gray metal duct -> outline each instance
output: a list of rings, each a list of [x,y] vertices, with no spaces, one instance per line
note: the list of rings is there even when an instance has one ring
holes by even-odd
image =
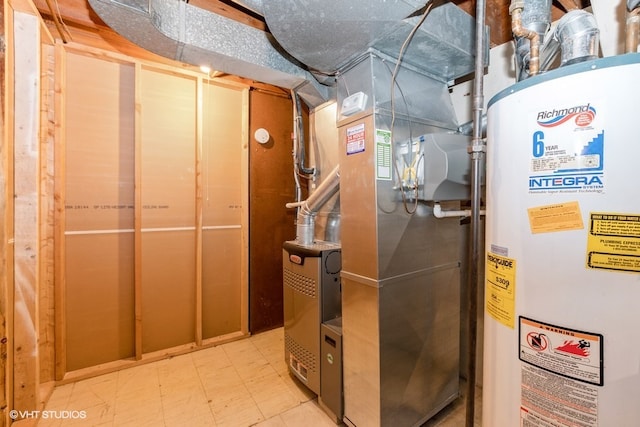
[[[231,0],[235,3],[259,15],[263,15],[263,4],[262,0]]]
[[[558,66],[557,59],[559,52],[560,56],[559,66],[569,65],[575,63],[597,58],[599,50],[599,32],[595,18],[592,14],[585,11],[576,9],[567,13],[560,18],[552,34],[548,36],[543,47],[541,49],[540,58],[540,71],[547,71],[554,65]]]
[[[312,68],[320,71],[333,72],[341,65],[362,53],[377,40],[393,31],[400,25],[400,21],[410,15],[419,8],[425,5],[426,1],[417,2],[376,0],[353,0],[346,2],[342,0],[314,0],[301,2],[295,0],[265,1],[264,8],[264,15],[271,31],[284,48],[295,57]]]
[[[183,1],[169,0],[122,0],[118,2],[106,0],[88,0],[91,6],[101,19],[122,36],[145,49],[165,57],[193,65],[206,65],[216,70],[290,89],[295,89],[310,107],[322,104],[331,97],[332,89],[320,84],[309,72],[297,65],[293,59],[287,57],[276,48],[277,44],[269,34],[227,18],[190,5]]]
[[[561,66],[569,65],[575,63],[598,58],[599,44],[599,30],[594,16],[590,13],[583,10],[574,10],[565,14],[559,21],[554,35],[560,43],[561,49]]]
[[[296,241],[302,245],[310,245],[314,243],[315,225],[315,215],[319,210],[332,196],[338,192],[340,184],[340,168],[338,164],[327,176],[306,201],[285,204],[287,208],[299,207],[297,219],[297,230]]]
[[[344,68],[371,48],[392,57],[397,57],[402,45],[420,18],[413,15],[427,4],[429,0],[309,0],[302,2],[295,0],[264,1],[263,7],[265,20],[276,39],[289,53],[312,69],[331,74]],[[467,74],[473,67],[473,40],[465,36],[473,32],[474,20],[454,4],[445,3],[434,8],[416,34],[403,58],[404,62],[446,80],[452,80]]]

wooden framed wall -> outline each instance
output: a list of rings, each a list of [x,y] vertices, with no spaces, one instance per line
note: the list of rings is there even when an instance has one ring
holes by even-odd
[[[107,40],[84,29],[72,28],[75,42],[62,44],[53,40],[51,22],[43,22],[31,0],[8,0],[3,3],[7,71],[4,76],[2,143],[0,147],[0,241],[0,311],[3,315],[0,332],[1,369],[0,426],[10,423],[8,409],[41,410],[55,383],[60,384],[238,338],[249,334],[249,240],[248,163],[249,137],[249,86],[279,92],[277,88],[232,76],[221,80],[199,72],[195,67],[160,58],[110,35]],[[189,129],[193,138],[179,154],[194,160],[188,174],[193,180],[192,220],[157,226],[145,205],[165,206],[142,187],[153,180],[153,169],[142,168],[153,154],[154,137],[149,136],[157,121],[144,125],[149,109],[144,98],[156,96],[143,90],[148,75],[188,82],[188,100],[182,105],[196,112]],[[154,301],[156,290],[174,292],[177,281],[156,286],[156,272],[149,263],[163,263],[169,255],[152,247],[160,236],[173,236],[175,232],[189,235],[178,258],[194,268],[181,286],[187,287],[177,321],[183,329],[167,342],[143,334],[162,329],[164,318],[154,325],[153,318],[167,312],[168,297]],[[15,49],[14,5],[40,26],[28,41],[36,46],[20,52],[33,56],[36,88],[26,106],[34,115],[15,110],[16,90],[14,79],[29,76],[15,72]],[[105,73],[118,82],[109,87],[129,87],[133,68],[133,110],[129,104],[131,97],[111,99],[99,90],[104,81],[95,74]],[[67,134],[70,113],[82,115],[79,128],[91,121],[100,129],[86,137],[76,128],[75,143]],[[68,77],[70,55],[105,63]],[[133,146],[124,144],[132,123],[109,122],[107,113],[133,111]],[[16,121],[31,118],[35,139],[15,138]],[[96,160],[96,153],[101,153],[100,161],[118,169],[93,169],[77,158]],[[75,111],[68,108],[70,96],[83,101],[96,97],[100,100]],[[279,137],[289,146],[290,112],[286,112]],[[16,266],[26,274],[22,294],[16,286]],[[73,90],[71,85],[84,81],[96,94]],[[121,142],[116,156],[108,147],[106,136]],[[22,161],[15,162],[16,144],[28,148]],[[22,249],[16,254],[15,233],[20,228]],[[29,199],[13,198],[17,184],[22,197],[29,191]],[[95,328],[89,331],[76,327],[83,322]],[[281,153],[289,166],[290,148]],[[118,189],[107,185],[116,176]],[[125,309],[126,314],[115,313],[116,307]],[[279,260],[280,253],[270,255]]]
[[[172,354],[248,335],[247,285],[248,159],[247,152],[248,86],[219,81],[203,74],[152,63],[69,43],[57,49],[60,120],[62,125],[58,139],[56,163],[57,238],[56,310],[57,380],[69,380]]]
[[[0,425],[10,424],[9,409],[31,411],[40,409],[53,387],[53,302],[51,296],[53,291],[52,210],[52,144],[53,126],[52,117],[45,112],[52,111],[53,91],[52,37],[35,12],[35,7],[30,1],[3,1],[3,23],[6,49],[3,53],[8,72],[2,74],[3,135],[0,150],[2,161],[0,168],[0,209],[2,213],[0,271],[2,326],[1,352],[2,366],[2,399]]]

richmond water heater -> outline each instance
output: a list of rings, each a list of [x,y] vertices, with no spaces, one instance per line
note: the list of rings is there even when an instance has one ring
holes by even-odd
[[[487,140],[486,276],[483,395],[483,427],[573,426],[636,427],[640,425],[640,118],[640,54],[629,54],[570,65],[519,82],[498,94],[489,102]]]

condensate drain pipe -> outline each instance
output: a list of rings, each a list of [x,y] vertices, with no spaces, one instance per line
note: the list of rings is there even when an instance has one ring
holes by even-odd
[[[529,72],[531,76],[538,74],[540,67],[540,35],[535,31],[527,29],[522,22],[522,12],[525,6],[524,0],[512,0],[509,9],[510,14],[512,18],[512,32],[514,36],[527,38],[530,43]]]
[[[433,215],[437,218],[460,217],[469,217],[472,215],[472,211],[470,209],[464,210],[443,210],[440,204],[436,203],[433,208]],[[485,210],[480,210],[480,215],[485,215]]]

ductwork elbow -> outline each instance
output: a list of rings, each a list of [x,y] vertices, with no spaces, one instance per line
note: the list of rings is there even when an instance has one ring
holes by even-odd
[[[561,61],[560,66],[563,66],[598,58],[599,46],[599,31],[594,15],[584,10],[572,10],[564,15],[559,21],[555,32],[555,36],[559,42],[561,47]]]
[[[340,178],[339,165],[333,169],[307,200],[294,204],[287,204],[287,207],[294,207],[294,205],[299,207],[297,221],[296,240],[303,245],[308,245],[313,244],[315,232],[315,215],[319,210],[332,196],[338,192],[339,188]]]

